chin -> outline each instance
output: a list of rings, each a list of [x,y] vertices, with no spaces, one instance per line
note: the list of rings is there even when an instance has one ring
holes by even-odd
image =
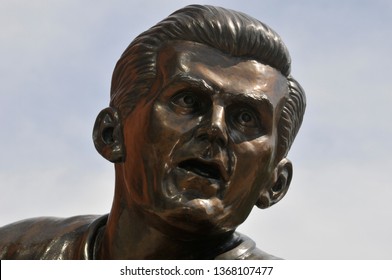
[[[169,235],[184,240],[192,240],[226,233],[235,230],[236,226],[230,224],[230,217],[232,213],[223,207],[222,201],[217,198],[204,199],[196,198],[182,202],[177,201],[172,207],[159,212],[153,210],[149,213],[156,217],[150,220],[157,230],[166,232]]]

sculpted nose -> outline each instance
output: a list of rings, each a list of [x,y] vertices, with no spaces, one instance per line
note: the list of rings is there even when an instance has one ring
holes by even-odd
[[[228,140],[227,129],[225,119],[225,112],[224,107],[219,105],[215,105],[214,107],[213,105],[211,120],[210,126],[208,129],[208,136],[210,141],[214,141],[218,143],[219,145],[224,146],[226,145]]]

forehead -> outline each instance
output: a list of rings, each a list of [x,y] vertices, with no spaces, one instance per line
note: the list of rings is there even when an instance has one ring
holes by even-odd
[[[168,84],[179,78],[191,78],[201,80],[219,92],[227,93],[248,95],[257,98],[268,98],[273,105],[277,106],[280,100],[288,94],[287,79],[277,70],[269,66],[251,59],[230,56],[218,50],[205,45],[193,42],[183,41],[175,41],[167,44],[159,51],[157,62],[158,70],[163,79],[164,84]]]

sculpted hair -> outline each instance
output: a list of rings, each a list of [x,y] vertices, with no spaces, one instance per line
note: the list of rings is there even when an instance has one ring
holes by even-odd
[[[305,108],[305,95],[303,89],[290,75],[291,61],[288,50],[277,33],[263,23],[245,14],[223,8],[210,6],[190,5],[173,13],[168,17],[140,35],[128,46],[115,66],[112,79],[110,106],[118,109],[123,119],[127,117],[141,99],[148,101],[152,100],[160,92],[154,92],[150,89],[156,77],[156,59],[161,47],[168,42],[177,40],[197,42],[214,48],[232,56],[249,58],[270,66],[280,71],[288,80],[289,95],[281,114],[278,126],[278,148],[276,159],[280,159],[287,155],[289,149],[301,125]]]

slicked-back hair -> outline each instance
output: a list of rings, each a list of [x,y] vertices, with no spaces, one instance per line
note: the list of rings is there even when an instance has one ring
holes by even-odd
[[[305,93],[299,84],[290,75],[291,61],[289,53],[280,36],[265,24],[243,13],[212,6],[191,5],[177,11],[134,39],[124,52],[115,67],[112,78],[110,106],[118,109],[122,118],[126,118],[140,100],[144,99],[151,100],[160,92],[151,92],[150,88],[155,81],[157,69],[156,62],[160,48],[170,41],[191,41],[209,46],[231,56],[252,59],[275,68],[283,74],[288,80],[289,96],[282,110],[278,125],[278,146],[277,153],[275,158],[279,160],[286,156],[302,122],[305,108]]]

